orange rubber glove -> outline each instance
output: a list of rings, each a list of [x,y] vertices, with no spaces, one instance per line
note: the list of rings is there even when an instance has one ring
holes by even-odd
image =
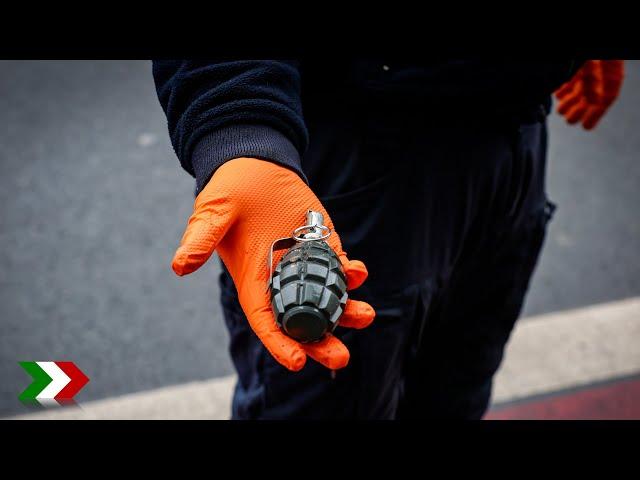
[[[191,273],[203,265],[216,250],[230,273],[236,286],[241,306],[254,332],[277,361],[290,370],[297,371],[303,368],[307,355],[333,370],[345,367],[349,360],[349,350],[336,336],[329,335],[319,342],[302,344],[283,334],[277,325],[272,311],[267,284],[268,278],[267,259],[271,244],[275,239],[290,236],[294,229],[304,224],[306,210],[311,209],[322,212],[327,226],[333,229],[332,221],[316,196],[295,172],[271,162],[252,158],[237,158],[224,163],[215,173],[195,200],[194,210],[173,261],[173,270],[180,276]],[[357,288],[364,282],[368,274],[364,264],[356,260],[348,260],[337,233],[333,232],[327,241],[340,258],[346,275],[348,290]],[[373,321],[375,313],[372,307],[364,302],[349,299],[339,323],[343,327],[364,328]],[[284,251],[276,252],[273,265],[282,257]]]
[[[586,130],[593,129],[618,96],[622,85],[624,74],[624,64],[622,60],[588,60],[576,73],[573,78],[559,88],[556,92],[556,96],[559,100],[558,113],[564,116],[569,124],[581,123]]]

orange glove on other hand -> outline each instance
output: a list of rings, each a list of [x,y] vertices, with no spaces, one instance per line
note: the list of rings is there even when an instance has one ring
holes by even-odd
[[[310,209],[321,212],[328,227],[334,228],[331,219],[316,196],[295,172],[271,162],[252,158],[238,158],[222,164],[195,200],[194,210],[173,261],[173,270],[179,275],[189,274],[203,265],[216,249],[229,271],[237,288],[240,304],[253,330],[274,358],[289,370],[297,371],[303,368],[307,355],[331,369],[345,368],[349,360],[349,352],[344,344],[334,336],[328,334],[321,342],[302,344],[283,334],[276,324],[267,289],[268,274],[267,259],[271,244],[275,239],[291,235],[294,229],[304,223],[306,210]],[[368,276],[363,262],[348,259],[337,234],[333,232],[327,241],[341,260],[347,280],[347,290],[358,288]],[[375,312],[368,303],[349,299],[340,321],[341,327],[364,328],[374,320]],[[274,265],[284,253],[278,252]]]
[[[581,121],[583,126],[587,130],[593,129],[617,97],[620,91],[624,75],[624,65],[622,60],[588,60],[574,76],[573,78],[558,89],[555,94],[559,101],[558,112],[565,117],[569,124],[574,124]]]

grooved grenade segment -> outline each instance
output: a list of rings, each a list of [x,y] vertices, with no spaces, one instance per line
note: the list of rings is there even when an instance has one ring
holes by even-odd
[[[346,289],[346,280],[341,263],[334,251],[323,239],[313,239],[322,236],[312,232],[299,237],[294,234],[297,243],[288,250],[276,267],[271,278],[271,297],[273,311],[278,325],[287,335],[302,343],[317,341],[323,338],[326,333],[334,330],[344,310],[348,296]],[[314,230],[308,212],[307,217],[309,230]],[[320,215],[320,226],[323,219]]]

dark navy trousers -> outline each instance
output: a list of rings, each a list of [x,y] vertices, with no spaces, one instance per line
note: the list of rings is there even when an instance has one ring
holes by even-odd
[[[405,418],[480,419],[486,411],[491,397],[492,378],[501,362],[506,343],[521,310],[528,286],[544,241],[546,226],[555,208],[545,194],[545,170],[547,143],[544,108],[504,119],[437,122],[354,109],[354,114],[308,120],[311,142],[302,164],[311,186],[329,212],[349,258],[365,261],[370,276],[362,287],[349,293],[351,298],[366,300],[378,313],[372,326],[360,331],[337,327],[336,334],[352,352],[349,365],[333,374],[310,358],[302,371],[293,373],[278,364],[256,338],[241,310],[233,282],[225,270],[220,277],[222,306],[230,335],[230,352],[239,377],[233,400],[233,419],[400,419]]]

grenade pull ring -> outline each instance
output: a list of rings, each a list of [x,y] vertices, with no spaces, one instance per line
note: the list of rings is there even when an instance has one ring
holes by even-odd
[[[346,277],[340,260],[335,252],[325,241],[331,234],[331,229],[323,224],[323,217],[320,212],[309,210],[306,215],[306,224],[295,229],[290,237],[281,238],[273,242],[268,256],[269,268],[268,290],[271,289],[271,302],[276,323],[285,334],[302,343],[318,341],[335,329],[346,305],[348,295],[346,291]],[[273,268],[273,252],[285,248],[289,248],[277,265]]]
[[[314,240],[324,240],[332,234],[331,229],[323,224],[323,215],[319,212],[308,210],[306,216],[307,225],[302,226],[297,228],[293,231],[292,238],[297,241],[302,242]]]
[[[306,242],[316,240],[326,240],[332,233],[331,229],[323,223],[324,219],[322,213],[308,209],[306,215],[306,225],[296,228],[290,237],[285,237],[277,239],[272,243],[268,256],[268,267],[269,273],[267,283],[267,290],[270,288],[273,274],[273,255],[275,251],[292,247],[297,242]]]

